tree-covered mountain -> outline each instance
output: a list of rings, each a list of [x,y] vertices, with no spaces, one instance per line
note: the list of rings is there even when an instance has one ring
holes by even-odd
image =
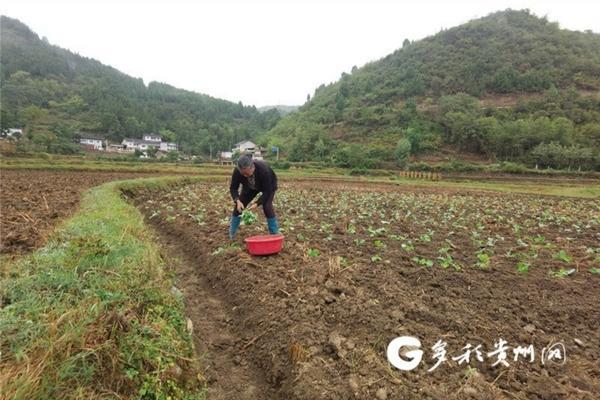
[[[372,166],[384,161],[405,163],[408,154],[435,153],[447,147],[500,159],[520,160],[533,164],[566,167],[599,168],[600,120],[600,35],[591,31],[577,32],[560,29],[557,24],[523,11],[506,10],[492,14],[415,42],[404,41],[401,48],[381,59],[341,75],[337,82],[317,88],[311,100],[294,113],[284,118],[262,140],[280,147],[290,160],[320,160],[348,166]]]
[[[36,149],[45,151],[68,152],[73,150],[72,139],[77,132],[101,133],[116,141],[126,137],[138,137],[143,133],[155,132],[178,142],[183,150],[197,154],[207,154],[222,149],[230,149],[235,142],[255,136],[273,127],[280,117],[276,110],[261,113],[253,106],[247,106],[176,88],[163,83],[151,82],[146,86],[142,80],[133,78],[95,60],[83,57],[42,40],[25,25],[17,20],[0,16],[1,36],[1,128],[24,127],[30,144]]]

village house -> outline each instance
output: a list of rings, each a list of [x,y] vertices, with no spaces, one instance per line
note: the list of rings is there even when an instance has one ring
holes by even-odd
[[[224,161],[231,160],[233,155],[234,154],[230,151],[221,151],[220,154],[220,160]]]
[[[19,138],[23,135],[22,129],[18,128],[9,128],[1,131],[0,137],[3,138]]]
[[[160,145],[159,150],[162,151],[166,152],[173,151],[177,151],[178,149],[178,147],[176,143],[172,142],[160,142]]]
[[[245,140],[235,144],[233,149],[230,151],[220,151],[220,161],[231,161],[234,153],[245,154],[252,155],[253,159],[258,160],[263,160],[263,153],[264,149],[249,140]]]
[[[86,150],[95,151],[104,151],[107,145],[106,140],[103,136],[99,134],[83,133],[79,133],[78,135],[80,139],[79,140],[80,145]]]
[[[148,150],[152,147],[164,152],[177,151],[178,147],[176,143],[163,141],[161,135],[149,134],[144,134],[141,139],[126,138],[120,143],[125,151],[132,151],[139,150],[143,152]]]
[[[160,135],[152,134],[144,134],[142,140],[148,142],[156,142],[158,143],[162,142],[162,138]]]

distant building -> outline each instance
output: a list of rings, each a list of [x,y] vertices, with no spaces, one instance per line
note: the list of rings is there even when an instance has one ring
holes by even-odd
[[[252,156],[256,160],[262,160],[262,157],[264,149],[257,145],[253,142],[249,140],[245,140],[235,144],[231,152],[232,153],[238,152],[240,154],[247,154]]]
[[[176,143],[172,142],[160,142],[160,147],[158,148],[162,151],[166,152],[173,151],[177,151],[178,149],[178,147]]]
[[[235,144],[233,150],[232,148],[232,152],[247,153],[254,153],[254,152],[256,148],[256,144],[251,141],[247,140],[245,140]]]
[[[8,137],[13,137],[14,135],[21,136],[22,136],[23,133],[21,128],[9,128],[5,135]]]
[[[143,152],[148,150],[151,148],[155,148],[161,151],[167,152],[172,151],[178,151],[178,145],[173,142],[168,142],[162,141],[162,137],[158,135],[152,134],[144,134],[142,139],[126,138],[122,140],[121,144],[125,151],[132,151],[139,150]]]
[[[9,129],[4,129],[0,131],[0,138],[20,138],[22,135],[22,129],[18,128],[7,128]]]
[[[82,147],[87,150],[103,151],[106,146],[106,140],[103,136],[99,134],[83,133],[79,133],[79,138],[80,136],[79,142]]]
[[[151,148],[160,148],[160,142],[152,141],[147,141],[140,139],[135,139],[125,138],[121,143],[125,149],[133,149],[133,150],[137,149],[141,151],[145,151]]]
[[[159,135],[154,134],[150,133],[151,134],[144,134],[142,139],[143,141],[152,142],[158,142],[158,143],[162,142],[162,137]]]

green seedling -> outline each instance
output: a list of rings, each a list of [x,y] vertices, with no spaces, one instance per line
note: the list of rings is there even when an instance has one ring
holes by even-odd
[[[528,272],[530,267],[529,263],[528,263],[524,261],[520,261],[516,266],[518,272],[525,273],[527,273]]]
[[[568,255],[565,251],[561,249],[559,252],[554,254],[553,257],[555,259],[568,263],[572,261],[572,257]]]
[[[251,211],[247,210],[244,210],[241,216],[243,225],[250,225],[257,221],[257,217],[256,214]]]
[[[319,250],[317,249],[315,249],[309,248],[307,252],[308,256],[311,257],[317,257],[321,254]]]
[[[481,269],[485,269],[489,268],[490,264],[490,255],[484,252],[485,251],[480,251],[478,252],[477,253],[477,259],[476,266]]]
[[[429,259],[417,257],[416,256],[411,259],[411,260],[416,263],[420,265],[429,267],[433,266],[433,261]]]

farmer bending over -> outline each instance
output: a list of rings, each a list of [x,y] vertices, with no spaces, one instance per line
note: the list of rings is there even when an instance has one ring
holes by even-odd
[[[230,191],[234,204],[234,208],[230,226],[229,235],[232,239],[236,234],[241,221],[241,214],[244,209],[255,197],[260,191],[262,194],[255,204],[251,206],[249,210],[262,205],[264,213],[267,219],[269,234],[275,234],[279,233],[278,225],[273,206],[273,200],[277,186],[277,177],[273,170],[263,161],[253,160],[249,155],[243,155],[238,159],[237,166],[233,172],[230,187]],[[238,191],[240,184],[242,185],[241,196]]]

